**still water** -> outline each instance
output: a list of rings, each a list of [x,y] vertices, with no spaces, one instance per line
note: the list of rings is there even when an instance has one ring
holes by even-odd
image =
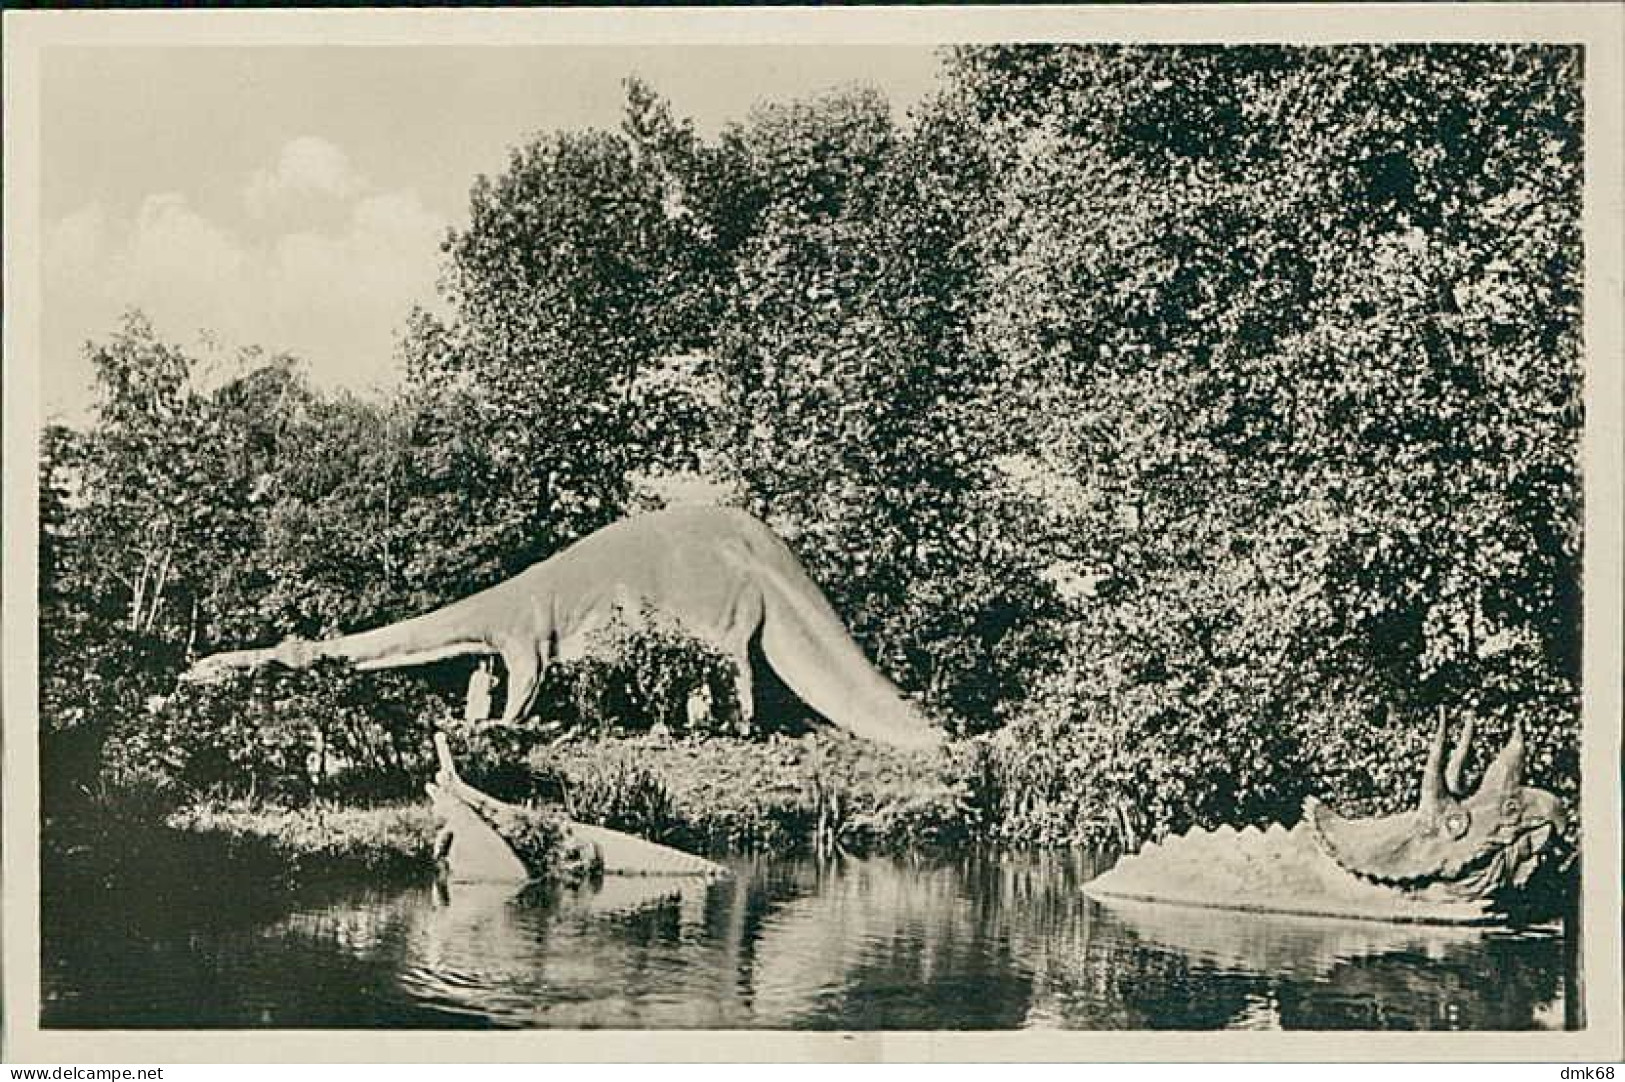
[[[813,1029],[1199,1028],[1524,1029],[1562,1026],[1565,952],[1557,931],[1489,932],[1268,917],[1147,905],[1122,908],[1089,902],[1078,889],[1096,870],[1090,854],[983,852],[948,856],[805,859],[734,858],[732,878],[708,883],[613,878],[597,889],[515,891],[463,885],[360,886],[243,905],[142,905],[140,899],[78,896],[45,941],[43,1025],[68,1027],[667,1027]]]

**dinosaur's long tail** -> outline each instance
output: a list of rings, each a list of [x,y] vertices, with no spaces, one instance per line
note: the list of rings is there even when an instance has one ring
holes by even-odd
[[[778,569],[763,579],[764,616],[760,644],[764,656],[780,679],[812,708],[838,727],[872,740],[904,748],[934,748],[943,745],[946,735],[903,697],[897,686],[869,662],[816,584],[797,567],[792,572]]]

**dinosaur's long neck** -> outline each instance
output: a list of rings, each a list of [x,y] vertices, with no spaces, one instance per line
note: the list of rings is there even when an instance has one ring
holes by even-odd
[[[330,658],[345,660],[362,670],[415,666],[451,657],[494,652],[493,631],[486,618],[484,594],[476,594],[429,613],[364,632],[311,643],[311,660]]]
[[[368,631],[319,641],[289,640],[273,647],[221,652],[199,660],[191,672],[200,675],[224,669],[250,669],[270,663],[301,670],[324,658],[344,659],[362,670],[414,666],[461,655],[495,653],[497,630],[494,626],[500,599],[488,597],[489,590],[419,616]]]

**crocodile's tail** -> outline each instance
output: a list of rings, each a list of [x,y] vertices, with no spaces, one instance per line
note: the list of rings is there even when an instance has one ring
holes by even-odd
[[[718,877],[730,874],[725,867],[707,859],[627,833],[600,826],[572,821],[570,828],[575,838],[592,843],[598,849],[604,875],[639,876],[703,876]]]
[[[776,674],[803,701],[836,726],[863,737],[902,748],[923,749],[941,747],[946,735],[903,697],[899,689],[868,661],[820,590],[796,565],[791,571],[780,569],[763,580],[763,619],[760,643],[763,655]]]

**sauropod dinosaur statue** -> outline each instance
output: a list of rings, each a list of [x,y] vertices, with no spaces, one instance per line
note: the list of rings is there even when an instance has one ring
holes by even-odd
[[[736,662],[738,701],[748,723],[754,707],[750,657],[753,642],[781,681],[828,721],[857,735],[900,747],[927,748],[941,745],[944,734],[903,698],[894,684],[871,665],[790,548],[765,525],[740,510],[700,507],[672,509],[628,518],[601,529],[504,582],[420,616],[365,632],[318,641],[290,639],[275,647],[224,652],[201,658],[187,675],[204,680],[221,671],[275,663],[300,670],[324,658],[347,660],[362,670],[412,666],[463,655],[499,654],[507,670],[508,692],[502,720],[511,724],[530,710],[548,663],[580,656],[590,635],[623,612],[635,614],[646,605],[725,651]]]

